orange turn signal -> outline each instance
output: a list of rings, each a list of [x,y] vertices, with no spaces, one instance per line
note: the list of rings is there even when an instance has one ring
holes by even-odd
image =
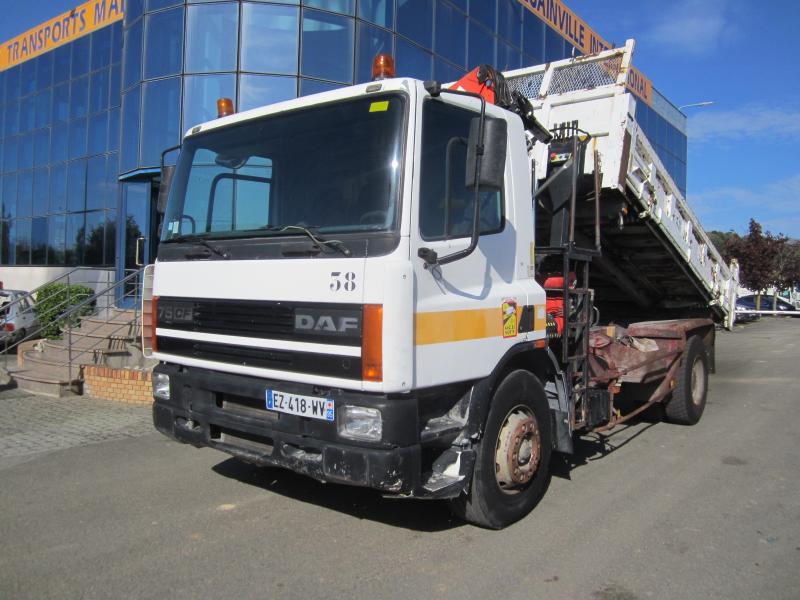
[[[374,305],[368,304],[363,306],[362,371],[362,379],[365,381],[382,382],[382,325],[383,309],[382,305]]]
[[[217,101],[218,118],[220,118],[234,114],[233,101],[229,98],[218,98]]]
[[[375,56],[372,67],[372,76],[373,80],[380,80],[395,77],[395,65],[393,57],[390,54],[382,53]]]

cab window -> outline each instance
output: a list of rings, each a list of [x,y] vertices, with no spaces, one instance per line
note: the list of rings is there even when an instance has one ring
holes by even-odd
[[[471,236],[474,211],[474,190],[466,189],[466,173],[467,141],[471,121],[477,113],[436,100],[430,99],[423,104],[422,135],[422,152],[420,190],[420,233],[424,240],[436,240]],[[480,192],[480,235],[502,232],[505,221],[503,195],[503,189]]]

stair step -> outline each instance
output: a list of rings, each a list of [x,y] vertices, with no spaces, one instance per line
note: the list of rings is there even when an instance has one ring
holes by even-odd
[[[78,379],[81,377],[81,368],[79,362],[73,362],[71,367],[67,361],[49,361],[40,354],[33,352],[27,352],[25,355],[25,370],[36,372],[49,379],[57,379],[63,381]]]
[[[72,331],[71,340],[73,348],[82,349],[90,349],[95,348],[99,349],[120,350],[124,349],[127,343],[135,342],[138,337],[122,336],[124,337],[109,337],[83,334],[78,330]],[[70,336],[68,332],[62,335],[62,339],[55,340],[51,340],[47,343],[67,348],[70,342]]]
[[[71,361],[75,364],[97,364],[102,361],[103,352],[90,349],[79,349],[73,348],[71,354],[68,348],[45,345],[43,351],[29,351],[24,353],[25,360],[31,359],[37,362],[46,362],[52,364],[62,364]]]
[[[79,327],[72,328],[73,336],[77,331],[84,335],[124,337],[137,337],[139,329],[138,323],[131,321],[111,321],[92,319],[93,320],[83,319]]]
[[[73,344],[71,355],[67,344],[56,344],[52,342],[45,342],[44,347],[42,352],[42,356],[49,360],[56,361],[78,360],[85,364],[102,362],[104,356],[118,354],[128,354],[124,347],[114,348],[108,347],[108,343],[92,346],[79,347]],[[103,342],[106,338],[97,338],[97,342]],[[92,358],[95,356],[99,359],[96,361]]]
[[[35,369],[28,369],[20,371],[14,371],[9,373],[16,383],[18,388],[29,392],[58,398],[70,396],[81,393],[82,389],[82,384],[80,380],[74,379],[62,379],[45,374]]]

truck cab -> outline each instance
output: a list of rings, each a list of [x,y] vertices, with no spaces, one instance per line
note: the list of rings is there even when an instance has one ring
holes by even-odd
[[[285,466],[323,480],[370,486],[393,494],[446,497],[459,494],[474,459],[468,438],[481,430],[473,395],[487,395],[503,364],[521,353],[541,353],[545,336],[544,292],[533,276],[531,178],[525,134],[519,116],[473,97],[429,93],[420,80],[391,79],[296,100],[227,117],[193,128],[185,137],[165,213],[162,237],[144,312],[153,317],[144,342],[160,364],[155,370],[155,424],[166,435],[200,446],[210,445],[255,463]],[[501,130],[483,156],[500,163],[495,184],[476,187],[468,180],[470,131],[481,118],[482,103],[485,117]],[[459,252],[465,255],[446,264],[440,261]],[[479,203],[477,227],[473,227],[476,197]]]

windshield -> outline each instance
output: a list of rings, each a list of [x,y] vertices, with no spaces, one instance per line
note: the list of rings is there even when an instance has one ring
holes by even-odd
[[[318,106],[263,118],[189,137],[185,142],[172,184],[162,234],[162,241],[183,239],[187,236],[201,236],[208,239],[296,234],[298,227],[338,233],[381,231],[396,229],[406,107],[405,95],[383,94]]]

